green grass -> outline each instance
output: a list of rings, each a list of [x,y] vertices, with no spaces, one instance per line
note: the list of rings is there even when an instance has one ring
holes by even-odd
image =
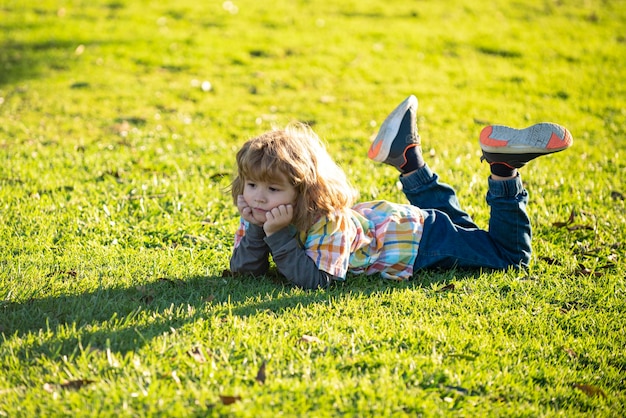
[[[0,10],[0,416],[420,416],[624,416],[626,412],[626,296],[624,254],[626,243],[625,177],[626,131],[626,3],[622,1],[328,1],[252,1],[216,2],[30,1],[4,0]],[[420,100],[418,124],[430,165],[457,190],[462,204],[481,225],[487,226],[486,165],[480,163],[476,138],[485,122],[523,126],[547,120],[567,125],[576,139],[572,150],[533,162],[522,172],[530,195],[535,251],[530,272],[421,271],[412,282],[397,284],[375,277],[355,277],[326,291],[306,292],[289,287],[280,279],[225,276],[238,215],[227,194],[237,148],[248,138],[296,119],[311,123],[361,192],[362,199],[404,200],[392,169],[368,162],[365,152],[381,121],[397,103],[413,92]],[[256,378],[265,363],[265,379]]]

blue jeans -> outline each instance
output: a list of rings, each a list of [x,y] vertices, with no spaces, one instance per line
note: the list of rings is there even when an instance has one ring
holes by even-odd
[[[511,180],[499,181],[488,179],[489,188],[486,199],[491,211],[488,231],[480,229],[466,212],[461,209],[455,192],[449,185],[439,182],[439,178],[427,165],[408,176],[400,178],[404,192],[411,204],[422,209],[425,217],[424,228],[415,265],[415,270],[432,267],[490,268],[499,269],[527,267],[531,257],[531,225],[526,210],[528,195],[519,176]]]

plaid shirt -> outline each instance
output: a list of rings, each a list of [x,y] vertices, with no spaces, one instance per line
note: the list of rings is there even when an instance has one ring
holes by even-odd
[[[373,201],[358,204],[351,208],[345,216],[339,216],[333,221],[324,216],[314,223],[309,230],[298,236],[300,244],[307,254],[316,264],[318,268],[339,278],[345,279],[347,273],[368,274],[380,273],[385,278],[397,280],[406,280],[411,278],[423,229],[424,219],[421,210],[415,206],[391,203],[386,201]],[[237,247],[247,228],[246,223],[242,221],[235,235],[235,247]]]

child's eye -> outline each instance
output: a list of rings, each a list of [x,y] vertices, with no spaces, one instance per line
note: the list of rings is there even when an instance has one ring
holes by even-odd
[[[251,182],[247,182],[249,183],[246,183],[246,186],[250,188],[255,188],[256,186],[256,184]]]
[[[273,187],[269,187],[269,190],[273,192],[281,191],[280,190],[280,189]]]

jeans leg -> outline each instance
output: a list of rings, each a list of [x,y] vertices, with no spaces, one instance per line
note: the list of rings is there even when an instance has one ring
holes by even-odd
[[[456,225],[467,228],[478,228],[469,215],[461,209],[454,189],[450,186],[439,181],[439,177],[435,172],[434,174],[427,164],[410,175],[406,176],[400,177],[404,193],[411,204],[422,209],[436,209],[448,215],[452,222]]]
[[[527,191],[524,187],[519,173],[514,179],[503,181],[488,179],[489,189],[485,199],[491,208],[489,226],[489,234],[500,250],[502,257],[512,265],[527,267],[530,261],[532,250],[531,244],[532,230],[529,216],[526,209],[529,199]]]
[[[422,209],[425,215],[425,225],[414,270],[431,267],[491,268],[498,269],[505,269],[509,267],[525,267],[529,263],[531,251],[531,230],[530,223],[526,210],[528,195],[519,176],[513,179],[504,181],[489,180],[489,190],[485,199],[492,209],[488,232],[475,226],[463,226],[456,224],[445,211],[437,209]]]

